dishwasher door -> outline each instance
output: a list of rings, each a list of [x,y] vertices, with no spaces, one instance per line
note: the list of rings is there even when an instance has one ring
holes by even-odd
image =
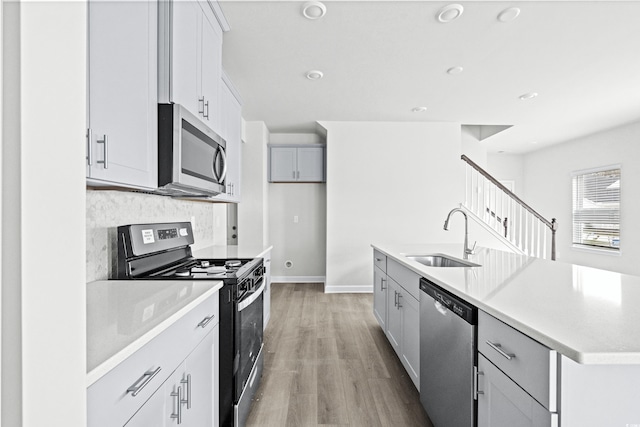
[[[472,427],[476,425],[477,402],[474,398],[474,367],[476,363],[476,339],[477,309],[438,287],[425,279],[420,280],[420,368],[420,400],[435,427]]]

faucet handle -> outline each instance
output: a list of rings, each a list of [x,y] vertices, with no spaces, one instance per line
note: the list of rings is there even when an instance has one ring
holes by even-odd
[[[466,253],[470,254],[474,254],[475,249],[477,244],[477,241],[475,241],[472,248],[471,249],[467,249],[468,252]]]

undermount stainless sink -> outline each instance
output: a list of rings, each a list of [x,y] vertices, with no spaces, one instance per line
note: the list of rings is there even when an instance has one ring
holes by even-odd
[[[429,267],[480,267],[481,265],[451,257],[443,254],[430,254],[426,255],[405,255],[405,257]]]

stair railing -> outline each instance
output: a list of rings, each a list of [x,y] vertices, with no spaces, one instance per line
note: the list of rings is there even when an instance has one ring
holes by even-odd
[[[551,250],[551,259],[556,260],[556,239],[557,223],[554,217],[550,222],[523,201],[510,190],[466,156],[462,154],[461,159],[467,163],[466,170],[466,186],[465,207],[503,238],[522,250],[524,254],[546,258],[547,252],[547,239],[550,230]]]

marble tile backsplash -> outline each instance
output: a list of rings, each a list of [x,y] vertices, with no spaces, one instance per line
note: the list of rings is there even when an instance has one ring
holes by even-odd
[[[168,197],[131,192],[99,190],[87,190],[86,205],[86,262],[87,282],[111,278],[115,275],[117,247],[116,229],[120,225],[143,223],[184,221],[191,221],[192,216],[195,220],[194,249],[211,245],[213,241],[214,227],[215,204],[203,202],[181,200]]]

